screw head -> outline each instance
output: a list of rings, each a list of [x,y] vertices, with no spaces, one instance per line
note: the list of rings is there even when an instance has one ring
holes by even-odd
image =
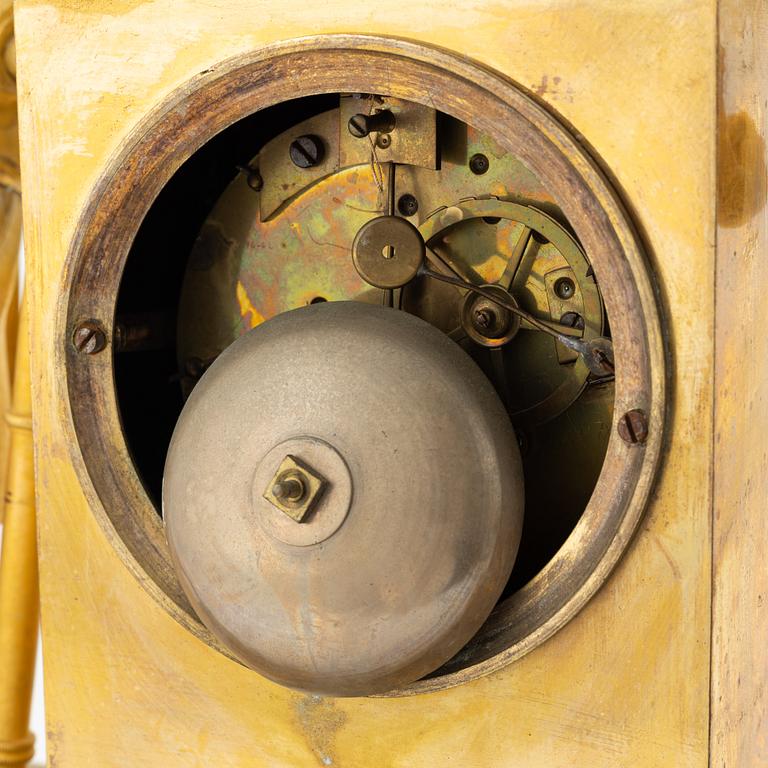
[[[248,174],[246,178],[247,183],[250,188],[255,191],[261,191],[263,187],[263,179],[258,170],[251,170]]]
[[[364,114],[355,114],[348,120],[348,129],[351,135],[357,138],[363,138],[370,134],[369,121],[368,116]]]
[[[489,169],[489,161],[486,155],[479,153],[477,153],[470,158],[469,163],[469,167],[472,173],[476,175],[484,175]]]
[[[487,308],[475,310],[473,318],[473,323],[478,330],[484,331],[490,328],[494,323],[495,318],[493,312]]]
[[[582,315],[575,312],[565,312],[560,319],[560,323],[569,327],[579,330],[584,330],[585,326],[585,321]]]
[[[619,420],[617,427],[618,433],[624,441],[630,444],[642,444],[646,442],[648,435],[648,423],[647,416],[643,410],[639,409],[634,409],[625,413]]]
[[[106,348],[107,343],[106,334],[101,324],[95,320],[89,320],[78,324],[73,333],[72,341],[75,348],[79,353],[91,355],[100,352]]]
[[[355,138],[363,138],[372,133],[379,133],[384,134],[389,133],[394,129],[396,121],[395,117],[391,111],[387,109],[383,109],[370,114],[356,114],[351,117],[348,122],[348,130]]]
[[[260,191],[263,187],[263,179],[258,168],[248,166],[238,165],[237,168],[245,177],[246,182],[251,189],[255,191]]]
[[[321,163],[324,157],[324,146],[322,141],[319,137],[312,135],[302,135],[293,141],[289,148],[290,159],[297,167],[305,169],[314,167]]]
[[[406,193],[401,196],[398,201],[398,210],[401,215],[407,217],[414,216],[417,212],[419,207],[417,199],[411,194]]]

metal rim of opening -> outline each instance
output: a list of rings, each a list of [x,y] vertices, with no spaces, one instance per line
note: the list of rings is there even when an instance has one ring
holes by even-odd
[[[603,584],[631,540],[650,494],[664,439],[665,395],[664,347],[655,294],[638,237],[615,191],[595,162],[558,119],[507,78],[450,52],[396,39],[357,35],[327,35],[276,44],[226,61],[204,72],[171,94],[137,126],[90,193],[68,253],[62,303],[58,316],[60,362],[66,369],[72,424],[72,458],[91,508],[123,562],[162,607],[204,642],[230,656],[196,618],[183,594],[173,568],[160,519],[139,478],[123,435],[114,383],[111,348],[98,355],[78,355],[70,341],[77,323],[96,318],[111,340],[119,282],[136,232],[157,195],[184,161],[220,131],[258,110],[298,97],[337,92],[385,93],[431,106],[492,135],[505,149],[516,154],[543,182],[561,206],[592,262],[611,322],[616,362],[614,422],[603,468],[591,498],[575,529],[555,556],[531,582],[497,606],[476,638],[441,671],[389,695],[405,695],[450,687],[498,669],[532,650],[567,623]],[[645,443],[632,445],[621,438],[616,427],[623,414],[636,409],[646,412],[649,428]]]

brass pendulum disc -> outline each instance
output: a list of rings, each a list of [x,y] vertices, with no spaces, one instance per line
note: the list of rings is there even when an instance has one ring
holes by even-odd
[[[394,289],[402,287],[415,278],[424,261],[426,250],[424,241],[418,229],[407,220],[394,216],[380,216],[365,223],[357,233],[352,246],[353,263],[360,276],[369,284],[382,289]]]

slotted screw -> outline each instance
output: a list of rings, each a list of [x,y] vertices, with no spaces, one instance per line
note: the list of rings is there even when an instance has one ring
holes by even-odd
[[[324,147],[322,141],[319,137],[312,135],[302,135],[293,141],[289,148],[289,154],[292,161],[297,167],[305,169],[314,167],[322,162],[324,154]]]
[[[348,128],[350,133],[357,138],[363,138],[372,133],[379,133],[384,134],[389,133],[394,130],[395,124],[395,115],[389,110],[382,110],[369,115],[363,114],[356,114],[351,117],[348,122]]]
[[[560,319],[560,323],[578,330],[584,330],[585,326],[584,318],[579,314],[575,312],[565,312]]]
[[[75,348],[79,353],[91,355],[99,352],[105,349],[107,343],[105,331],[99,322],[94,320],[89,320],[81,323],[77,326],[73,334],[72,340]]]
[[[647,416],[643,410],[639,409],[634,409],[625,413],[620,419],[617,427],[619,434],[624,441],[630,444],[641,444],[646,442],[648,435],[648,423]]]

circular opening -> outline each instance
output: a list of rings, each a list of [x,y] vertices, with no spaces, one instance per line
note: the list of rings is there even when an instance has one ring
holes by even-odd
[[[573,297],[575,293],[575,283],[569,278],[559,278],[555,285],[555,293],[560,299],[567,300]]]
[[[488,158],[485,154],[477,153],[472,156],[469,161],[469,166],[472,172],[477,175],[482,175],[488,172],[490,165]]]
[[[195,311],[219,334],[219,353],[233,339],[232,306],[236,312],[235,336],[286,307],[277,302],[255,302],[244,280],[235,281],[224,311],[212,314],[196,306],[189,272],[213,274],[220,259],[242,263],[247,233],[210,225],[224,195],[245,192],[258,198],[258,218],[232,207],[245,227],[261,223],[271,177],[263,162],[270,142],[296,138],[290,132],[323,137],[316,121],[329,120],[347,94],[376,94],[435,111],[435,137],[442,154],[418,168],[441,174],[456,168],[457,179],[435,185],[437,206],[429,205],[421,190],[417,224],[426,240],[450,262],[455,254],[470,253],[469,265],[482,276],[499,253],[467,248],[483,230],[513,248],[526,238],[532,249],[555,251],[574,288],[568,297],[556,291],[558,277],[545,272],[544,293],[562,302],[580,300],[580,307],[550,306],[553,320],[574,312],[596,336],[609,332],[604,311],[611,319],[617,375],[596,382],[572,376],[548,398],[536,400],[537,380],[507,382],[492,349],[467,349],[508,401],[526,464],[526,529],[518,560],[504,596],[476,638],[445,667],[405,692],[451,685],[500,666],[536,646],[572,616],[604,580],[626,544],[647,499],[662,433],[663,363],[653,296],[632,228],[608,186],[561,127],[508,83],[443,53],[414,48],[412,56],[403,55],[407,44],[376,41],[376,50],[361,50],[347,37],[339,48],[327,37],[316,41],[237,60],[194,88],[175,96],[147,121],[91,198],[70,254],[72,285],[65,328],[70,398],[77,438],[103,509],[102,522],[121,537],[148,588],[185,625],[212,644],[216,644],[191,615],[170,563],[157,511],[165,448],[184,399],[215,356],[205,349],[205,333],[195,327]],[[446,295],[417,285],[399,297],[378,291],[366,300],[401,301],[403,310],[417,312],[449,334]],[[99,318],[111,339],[128,339],[119,345],[113,341],[114,375],[109,355],[82,356],[69,340],[83,318]],[[510,345],[513,362],[553,359],[574,371],[579,365],[549,337],[545,355],[539,334],[519,334],[534,341]],[[630,447],[617,436],[613,404],[618,415],[637,408],[649,415],[648,440]],[[489,198],[486,185],[503,161],[507,157],[517,170],[508,193]],[[294,306],[336,297],[337,281],[295,288]],[[286,92],[284,74],[297,68],[316,74],[306,80],[303,98]],[[311,195],[304,177],[290,197],[278,198],[272,211],[286,212]],[[328,187],[349,167],[372,167],[369,158],[322,176]],[[373,76],[380,56],[390,67],[386,85]],[[483,141],[500,151],[489,165]],[[323,138],[323,163],[336,155]],[[473,195],[460,194],[467,183],[483,187]],[[180,113],[197,116],[182,126],[174,120]],[[278,155],[301,173],[289,151]],[[99,253],[115,253],[114,262],[105,266]],[[549,511],[549,517],[527,514],[529,509]],[[320,193],[324,182],[319,180],[308,187]],[[397,133],[387,145],[397,152]],[[430,105],[419,99],[429,91]]]
[[[419,206],[417,199],[412,195],[408,193],[402,195],[398,201],[398,210],[401,215],[405,217],[412,217],[418,212]]]
[[[121,327],[147,326],[146,332],[130,331],[144,342],[115,357],[117,399],[128,444],[142,478],[159,507],[165,452],[183,402],[211,363],[234,339],[278,313],[309,303],[328,300],[387,301],[387,292],[371,288],[355,273],[350,254],[356,230],[368,219],[386,213],[390,190],[376,186],[387,170],[371,171],[367,145],[350,167],[294,177],[292,155],[283,155],[295,131],[310,132],[316,142],[328,147],[331,133],[364,98],[336,95],[289,101],[278,106],[280,119],[259,120],[275,130],[248,142],[256,116],[245,118],[198,151],[171,179],[147,213],[127,259],[118,296],[117,321]],[[612,422],[614,379],[591,376],[577,357],[549,337],[528,330],[517,334],[505,309],[456,287],[419,280],[403,289],[398,305],[449,333],[471,355],[497,389],[518,432],[525,431],[528,448],[525,461],[526,513],[523,540],[504,599],[532,580],[563,545],[586,508],[602,466]],[[577,317],[588,314],[591,335],[601,334],[606,318],[588,259],[570,235],[570,225],[546,188],[514,157],[489,136],[443,113],[427,114],[419,129],[426,133],[434,124],[442,160],[440,169],[429,168],[432,158],[423,156],[424,167],[403,163],[396,168],[401,184],[417,184],[432,210],[449,208],[463,220],[442,222],[439,214],[423,214],[416,222],[429,237],[431,246],[477,284],[503,279],[526,224],[539,227],[515,266],[515,279],[507,275],[508,294],[538,318],[557,323],[574,294],[577,273],[592,302],[573,301]],[[477,180],[465,157],[480,147],[498,158],[493,172]],[[488,189],[505,191],[499,205],[507,217],[482,215]],[[152,266],[158,237],[167,237],[165,274],[159,276]],[[263,186],[256,195],[239,168],[259,168]],[[181,220],[169,231],[173,210],[200,210],[198,217]],[[384,259],[396,258],[395,247],[386,244],[380,251]],[[145,290],[147,272],[155,273],[153,296]],[[470,339],[455,335],[462,322],[470,327]],[[334,240],[324,240],[316,233],[326,227],[334,232]],[[548,482],[553,467],[558,467],[558,483]],[[422,107],[401,101],[402,111]],[[469,314],[462,318],[462,302],[469,301]],[[175,331],[162,337],[162,328]]]

